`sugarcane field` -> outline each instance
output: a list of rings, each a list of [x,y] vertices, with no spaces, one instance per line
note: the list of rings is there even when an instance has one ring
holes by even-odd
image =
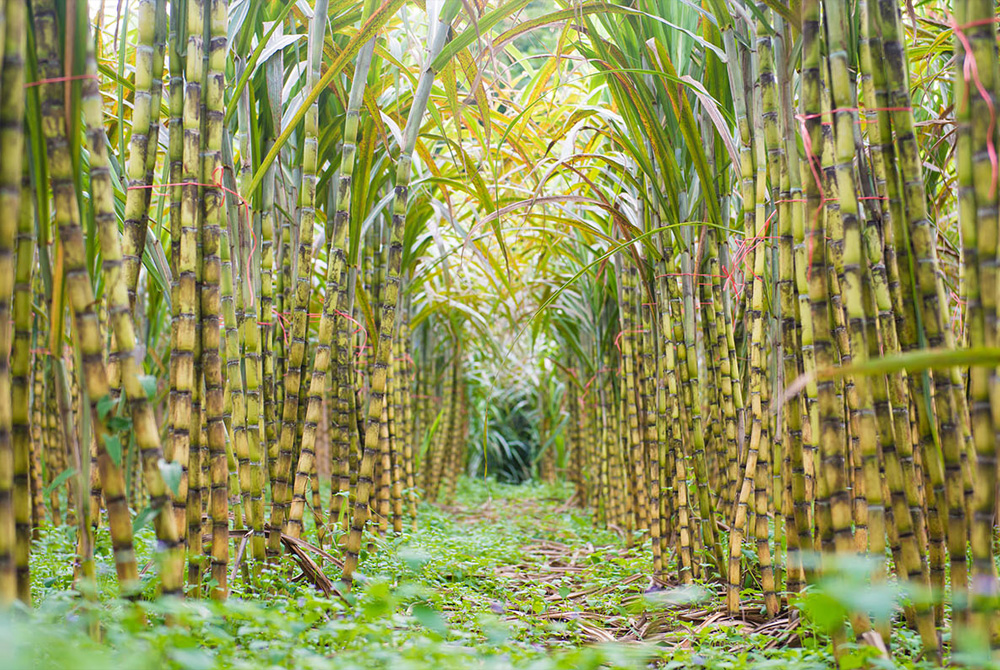
[[[0,0],[0,670],[702,669],[737,670],[1000,668],[1000,6],[992,0]]]

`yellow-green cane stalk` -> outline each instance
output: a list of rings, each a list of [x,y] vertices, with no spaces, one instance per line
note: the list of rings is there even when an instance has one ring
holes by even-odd
[[[896,536],[892,544],[897,574],[916,584],[929,585],[925,554],[926,534],[920,497],[916,485],[906,383],[901,372],[888,374],[884,401],[878,383],[873,388],[873,398],[877,415],[889,414],[889,426],[880,427],[880,442],[886,482],[892,505],[891,524]],[[875,55],[882,50],[868,1],[860,4],[863,33],[860,42],[865,98],[872,110],[868,111],[871,162],[881,226],[869,225],[866,231],[866,245],[884,353],[889,355],[900,351],[887,267],[889,249],[882,231],[892,231],[894,206],[890,206],[890,189],[896,191],[895,174],[889,183],[886,173],[886,155],[893,156],[892,138],[887,107],[884,72]],[[935,655],[939,653],[933,611],[925,602],[914,606],[917,627],[925,650]],[[869,347],[878,346],[878,342],[870,338]]]
[[[12,443],[14,454],[15,565],[17,580],[18,598],[27,605],[31,605],[30,551],[33,533],[39,526],[44,513],[41,478],[41,447],[30,431],[40,428],[41,417],[36,414],[29,422],[35,408],[40,412],[43,393],[39,379],[31,377],[32,307],[32,278],[35,260],[34,210],[31,201],[31,189],[26,165],[22,165],[21,199],[16,242],[17,257],[13,304],[14,334],[11,358],[12,410]],[[16,17],[24,15],[24,3],[8,2],[6,10],[9,21],[12,13],[24,31],[25,21]],[[36,390],[36,406],[32,408],[29,398],[32,384]],[[12,63],[10,70],[5,66],[3,71],[13,74],[18,66]],[[0,82],[0,92],[7,87]],[[4,138],[0,130],[0,146]],[[0,185],[0,199],[4,190]]]
[[[405,439],[400,420],[402,416],[402,390],[403,376],[400,337],[395,339],[395,350],[392,363],[392,401],[387,410],[387,416],[390,444],[390,455],[392,464],[390,497],[392,504],[392,513],[393,531],[397,534],[402,533],[403,509],[403,443]]]
[[[445,461],[444,455],[446,440],[444,436],[448,434],[451,420],[451,411],[455,389],[454,384],[454,366],[449,363],[442,373],[443,379],[441,397],[441,412],[437,419],[438,425],[432,444],[424,487],[427,500],[437,500]]]
[[[388,421],[388,408],[392,402],[386,402],[383,407],[379,430],[379,453],[375,480],[377,484],[376,492],[377,508],[377,530],[380,537],[385,537],[388,531],[388,525],[391,508],[390,490],[391,486],[391,451]],[[386,394],[391,400],[392,392],[392,386],[391,365],[390,365],[386,383]]]
[[[182,108],[181,125],[171,128],[171,134],[180,136],[180,148],[171,148],[172,173],[177,172],[177,183],[183,184],[175,194],[176,214],[171,220],[174,251],[174,275],[176,283],[172,303],[174,309],[170,358],[171,386],[168,408],[171,430],[169,438],[171,457],[182,466],[181,482],[174,499],[177,521],[189,530],[183,536],[190,535],[189,512],[186,508],[191,484],[188,480],[199,476],[188,469],[193,440],[192,423],[197,419],[194,403],[197,295],[196,275],[198,260],[198,234],[201,211],[199,196],[201,137],[201,109],[203,70],[203,3],[199,0],[188,0],[186,7],[187,37],[183,90],[176,92],[171,81],[172,113],[177,103],[173,98],[179,95]],[[200,536],[186,538],[194,554],[200,553]],[[179,79],[181,70],[171,67],[172,79],[176,70]],[[202,515],[199,508],[197,518]]]
[[[957,130],[956,153],[960,221],[964,246],[965,275],[966,325],[970,347],[997,346],[997,272],[998,200],[995,167],[990,163],[989,147],[997,148],[995,101],[982,96],[979,86],[989,93],[997,86],[997,55],[991,45],[996,43],[995,11],[993,4],[976,0],[957,4],[955,18],[965,38],[956,33],[954,82]],[[1000,404],[996,368],[973,366],[969,371],[969,390],[974,449],[977,464],[970,510],[969,543],[971,550],[974,589],[971,602],[962,602],[966,595],[963,588],[952,579],[952,612],[973,606],[971,621],[977,634],[995,645],[997,629],[995,606],[987,602],[991,591],[995,593],[996,569],[992,551],[992,516],[995,509],[996,463],[996,410]],[[955,529],[949,527],[949,549],[952,555],[952,573],[955,574],[956,551],[961,543],[961,560],[964,565],[965,537],[955,537]],[[976,82],[968,81],[964,69],[969,60],[976,62]],[[947,477],[955,477],[954,465],[945,453]],[[953,496],[955,484],[949,480],[945,491]],[[952,514],[952,498],[949,502],[949,522]],[[953,613],[953,622],[960,623],[958,615]]]
[[[698,492],[698,512],[701,519],[701,533],[693,532],[692,549],[700,536],[705,546],[712,549],[711,557],[719,574],[723,574],[725,564],[724,547],[717,539],[716,529],[713,521],[715,506],[707,483],[708,473],[704,455],[705,443],[700,410],[696,411],[695,404],[699,403],[697,377],[697,355],[694,350],[693,331],[690,343],[686,334],[686,326],[681,307],[682,295],[675,275],[676,269],[672,233],[662,235],[663,255],[665,261],[666,291],[661,297],[669,302],[669,324],[662,315],[661,321],[665,327],[672,324],[672,335],[681,392],[678,396],[678,402],[684,405],[678,426],[682,426],[682,437],[674,441],[682,450],[674,450],[675,470],[679,478],[685,459],[692,461]]]
[[[103,125],[102,100],[96,79],[86,79],[83,85],[82,102],[90,153],[90,180],[91,200],[102,253],[102,271],[108,303],[109,322],[114,334],[112,346],[118,360],[119,372],[129,406],[135,443],[138,448],[143,476],[150,493],[150,510],[155,514],[154,521],[158,539],[164,552],[161,575],[164,595],[180,595],[182,587],[183,550],[170,504],[169,491],[160,468],[162,453],[157,423],[140,375],[139,364],[135,357],[136,336],[123,269],[123,258],[114,206],[114,195],[110,176],[106,134]],[[96,63],[92,51],[88,53],[88,72],[96,76]]]
[[[905,48],[900,39],[899,8],[891,3],[880,1],[877,17],[881,32],[889,105],[898,148],[898,161],[906,221],[898,221],[902,239],[895,240],[897,244],[907,244],[911,253],[914,295],[927,347],[954,348],[954,338],[946,323],[947,301],[941,279],[935,239],[927,209],[921,163],[915,136],[907,77]],[[925,438],[931,423],[930,417],[924,418],[921,439],[933,486],[929,492],[929,529],[933,547],[941,547],[946,504],[949,516],[954,515],[948,539],[953,568],[964,571],[965,549],[958,522],[962,514],[962,489],[959,424],[968,418],[959,414],[961,406],[954,398],[954,371],[941,371],[931,376],[935,390],[933,407],[941,433],[941,452],[946,473],[938,474],[940,466],[932,441]],[[931,556],[932,582],[943,590],[944,578],[941,552],[938,548]],[[995,448],[990,447],[984,453],[987,463],[980,463],[980,471],[995,470]],[[990,501],[996,499],[993,493],[988,495]],[[937,615],[944,615],[942,606]]]
[[[782,23],[775,49],[776,61],[775,73],[778,84],[778,110],[786,110],[780,119],[781,131],[778,165],[780,201],[777,205],[779,245],[779,264],[777,290],[779,294],[784,383],[789,384],[802,373],[802,357],[799,341],[800,318],[795,279],[794,229],[796,216],[801,220],[801,210],[793,201],[800,198],[798,153],[790,142],[792,135],[791,75],[787,60],[787,25]],[[799,396],[786,400],[783,407],[785,429],[781,438],[787,469],[785,473],[787,494],[785,512],[788,553],[786,587],[789,594],[801,591],[804,579],[800,551],[811,549],[811,528],[809,524],[805,485],[803,434],[804,407]],[[773,140],[770,135],[765,135],[770,149]]]
[[[378,433],[385,393],[385,380],[394,330],[402,257],[402,243],[408,197],[412,157],[435,75],[433,68],[426,68],[420,77],[410,110],[404,135],[404,144],[397,163],[395,193],[386,282],[380,304],[381,321],[377,341],[376,359],[371,380],[371,387],[363,453],[360,464],[356,503],[345,553],[344,579],[349,582],[357,566],[364,526],[368,517],[368,506],[372,490],[373,461],[378,447]],[[428,40],[430,60],[436,59],[447,39],[451,23],[458,12],[461,3],[450,0],[445,4]]]
[[[636,336],[639,329],[636,317],[637,304],[640,300],[637,296],[638,274],[633,264],[621,269],[619,274],[621,287],[619,296],[620,334],[621,353],[625,375],[627,402],[628,449],[626,453],[630,464],[630,478],[636,482],[634,493],[635,529],[649,529],[649,515],[648,492],[646,485],[645,457],[642,431],[639,424],[641,393],[637,370]],[[570,398],[571,412],[579,412],[574,393]],[[581,440],[578,431],[572,447],[579,450]],[[574,420],[573,424],[574,430],[579,431],[579,420]],[[578,460],[577,465],[578,477],[581,469]],[[634,259],[622,260],[635,263]]]
[[[660,482],[660,451],[657,436],[657,409],[655,384],[656,368],[655,363],[655,332],[653,326],[652,315],[655,301],[650,297],[649,302],[639,305],[641,338],[639,338],[639,367],[641,374],[640,384],[643,404],[641,423],[643,448],[647,466],[646,473],[649,479],[649,527],[654,563],[654,575],[665,577],[664,556],[666,552],[666,538],[662,538],[661,515],[661,495],[666,495],[666,491],[661,491]],[[591,464],[585,463],[584,468],[586,472],[593,472]]]
[[[47,419],[44,415],[44,404],[47,396],[45,386],[43,357],[33,355],[30,363],[32,379],[30,432],[32,468],[32,535],[36,536],[43,520],[47,517],[55,523],[56,509],[45,510],[44,490],[45,484],[44,471],[50,471],[52,467],[47,459],[50,453],[47,447],[47,433],[46,429]],[[26,218],[25,212],[22,208],[22,219],[33,243],[34,239],[33,210],[30,218]],[[39,334],[37,324],[33,321],[36,317],[32,314],[32,341],[37,345]],[[22,183],[22,192],[30,193],[30,178]],[[35,285],[30,287],[29,300],[35,292]],[[19,236],[18,243],[29,238]],[[19,306],[15,295],[15,313]],[[34,279],[35,284],[39,283],[37,274]]]
[[[606,346],[603,358],[603,367],[606,372],[602,375],[603,383],[602,401],[607,411],[607,416],[605,442],[605,449],[609,461],[606,467],[609,480],[616,482],[623,482],[623,468],[621,463],[619,421],[619,411],[620,405],[611,373],[614,369],[611,348]],[[609,511],[607,525],[616,524],[620,527],[624,527],[625,521],[625,495],[621,487],[617,485],[611,488],[611,494],[609,498]],[[602,331],[607,332],[606,326],[602,326]],[[608,342],[606,335],[603,341]]]
[[[766,244],[756,244],[757,238],[765,234],[766,222],[764,199],[766,195],[766,173],[763,137],[757,136],[756,147],[757,158],[756,215],[753,237],[745,243],[761,247],[752,254],[754,259],[750,309],[748,313],[751,325],[750,354],[750,378],[749,391],[751,430],[748,442],[745,469],[740,489],[735,504],[735,512],[730,532],[727,601],[727,610],[732,614],[739,613],[739,600],[741,584],[742,537],[747,524],[749,500],[758,481],[758,460],[762,452],[762,443],[766,445],[765,411],[762,402],[761,394],[764,383],[764,289],[763,282]],[[770,588],[764,583],[765,602],[769,616],[773,616],[777,609],[777,602],[774,591],[773,574],[770,569],[766,537],[761,558],[762,578],[770,577]],[[758,120],[756,129],[763,131],[762,125]],[[758,543],[758,552],[763,548]]]
[[[176,337],[175,327],[177,323],[178,309],[177,301],[179,248],[181,227],[180,221],[183,159],[184,65],[182,54],[182,42],[186,26],[184,20],[187,0],[171,0],[168,42],[169,58],[168,62],[169,74],[168,100],[169,114],[168,126],[169,131],[167,155],[169,182],[175,185],[170,187],[169,224],[170,231],[171,309],[172,324],[171,341]],[[176,371],[172,366],[170,372],[171,390],[176,383],[173,377]],[[170,439],[167,443],[168,456],[172,455]],[[186,459],[181,466],[186,469]]]
[[[272,319],[261,311],[265,298],[253,299],[254,287],[260,285],[270,273],[265,269],[254,267],[254,257],[248,254],[238,268],[239,278],[237,282],[233,271],[223,277],[223,302],[226,309],[226,281],[235,282],[239,289],[234,298],[242,308],[239,315],[233,313],[232,318],[238,333],[229,331],[230,315],[226,313],[227,331],[227,383],[233,394],[233,438],[238,464],[238,474],[247,524],[254,531],[250,543],[251,556],[260,562],[266,559],[264,529],[264,466],[261,447],[264,437],[260,425],[261,412],[262,342],[262,327],[267,333],[268,326],[259,326],[259,322]],[[244,88],[238,103],[240,162],[238,177],[238,189],[242,201],[237,204],[236,230],[229,232],[234,248],[245,249],[247,233],[252,234],[253,218],[247,186],[252,168],[250,134],[250,109],[249,90]],[[239,74],[244,64],[239,62],[236,69]]]
[[[156,169],[159,137],[161,126],[161,112],[163,92],[163,73],[165,64],[167,33],[167,0],[155,0],[152,75],[150,90],[150,121],[146,155],[146,185],[151,186],[154,181],[154,173]],[[144,189],[148,208],[152,193],[151,189]]]
[[[221,303],[225,333],[224,342],[226,375],[225,410],[236,468],[237,491],[240,499],[241,514],[234,517],[238,528],[241,522],[252,528],[250,497],[250,463],[246,419],[247,413],[241,351],[246,348],[243,342],[246,318],[243,296],[245,283],[253,283],[246,279],[254,259],[240,262],[243,252],[243,215],[249,214],[249,208],[227,191],[225,215],[220,219]],[[235,159],[228,150],[230,139],[227,133],[223,138],[225,182],[228,189],[236,192],[233,172],[241,177],[250,169],[249,134],[242,125],[239,134],[239,169],[235,167]],[[249,125],[249,98],[245,88],[238,103],[238,118]],[[247,351],[246,366],[254,372],[259,361],[259,353]],[[238,80],[245,63],[237,60],[236,71]],[[258,333],[257,326],[254,322],[253,332]],[[246,287],[247,292],[252,292],[252,285]],[[240,290],[236,293],[234,286],[239,286]]]
[[[334,216],[334,232],[330,247],[332,256],[327,265],[326,290],[323,312],[320,319],[316,352],[308,395],[301,453],[295,475],[291,505],[284,532],[295,537],[299,536],[302,530],[302,519],[305,503],[305,493],[310,467],[315,466],[315,443],[317,427],[322,413],[322,400],[328,371],[331,365],[334,331],[342,332],[345,339],[343,350],[338,341],[337,356],[346,355],[346,338],[349,325],[341,314],[347,313],[339,306],[341,285],[346,279],[346,253],[353,178],[360,111],[374,48],[373,39],[359,53],[356,63],[346,113],[340,177],[338,188],[337,210]],[[336,429],[339,450],[343,450],[348,427],[340,424],[342,417],[339,411]],[[331,516],[339,516],[342,497],[335,495],[331,504]],[[342,377],[339,381],[341,388],[348,383]],[[338,403],[342,401],[338,390]]]
[[[275,227],[276,223],[275,200],[275,177],[277,166],[272,164],[267,171],[261,185],[260,207],[261,233],[261,266],[260,277],[261,325],[262,387],[261,394],[264,428],[259,448],[261,452],[259,460],[251,453],[251,460],[262,464],[269,475],[272,474],[277,450],[278,427],[277,423],[277,397],[276,379],[280,378],[281,372],[278,358],[283,355],[283,328],[278,327],[283,315],[275,313]],[[280,82],[283,75],[283,61],[280,53],[269,59],[264,68],[269,93],[268,100],[273,118],[280,119],[280,100],[274,100],[270,92],[274,89],[281,90]],[[252,409],[248,404],[248,425],[253,426]],[[279,298],[277,311],[281,311],[279,278],[278,288]],[[245,185],[240,190],[249,191],[249,185]],[[249,198],[250,194],[244,191],[244,198]],[[259,505],[263,511],[263,498]]]
[[[269,537],[269,551],[279,551],[279,531],[289,519],[292,494],[290,480],[297,434],[300,397],[306,372],[305,362],[309,304],[311,295],[312,245],[315,223],[317,171],[319,158],[318,121],[319,110],[317,101],[310,106],[305,117],[302,163],[302,183],[298,211],[298,225],[299,241],[296,263],[297,267],[294,290],[291,341],[283,384],[285,392],[274,485],[271,518],[272,531]],[[318,0],[314,11],[317,18],[310,23],[309,48],[306,84],[307,90],[313,88],[319,79],[326,22],[327,0]],[[331,334],[332,324],[328,324],[326,335],[328,343]],[[313,416],[313,431],[319,416]],[[320,395],[324,379],[320,379]],[[329,356],[328,345],[324,355]]]
[[[415,472],[415,451],[414,439],[416,434],[413,430],[413,401],[411,393],[413,386],[414,363],[411,353],[411,345],[409,309],[404,312],[400,336],[402,341],[402,350],[405,358],[403,372],[405,385],[400,385],[403,403],[403,415],[402,420],[405,432],[403,457],[404,461],[405,487],[409,513],[411,517],[412,530],[416,530],[417,518],[417,506]]]
[[[829,63],[834,126],[836,175],[842,236],[840,252],[832,254],[836,271],[840,276],[848,328],[850,360],[862,365],[868,356],[866,317],[862,293],[866,290],[863,284],[865,262],[858,213],[857,187],[854,172],[856,119],[854,89],[847,49],[846,8],[840,0],[827,0]],[[857,375],[853,381],[854,395],[848,393],[848,403],[856,417],[856,428],[867,501],[868,549],[873,558],[872,579],[879,582],[885,579],[885,523],[878,458],[878,436],[872,403],[871,378]],[[887,643],[889,630],[887,621],[882,621],[879,628]]]
[[[704,252],[707,263],[707,272],[710,276],[715,328],[717,335],[715,349],[718,354],[719,388],[722,398],[722,413],[724,428],[724,448],[719,456],[721,476],[726,490],[737,489],[738,469],[738,434],[739,410],[742,406],[740,395],[740,374],[733,349],[733,315],[727,308],[723,293],[728,288],[721,280],[721,266],[718,241],[714,231],[710,230],[706,234]],[[730,494],[719,495],[720,506],[724,511],[728,503],[725,496]]]
[[[809,0],[802,5],[803,58],[802,65],[802,98],[806,144],[805,164],[801,167],[805,199],[805,215],[810,219],[805,272],[808,285],[815,366],[820,369],[834,365],[834,345],[831,340],[827,261],[822,202],[822,165],[819,153],[823,143],[820,117],[821,91],[821,66],[819,2]],[[817,383],[819,431],[818,440],[822,462],[817,472],[817,518],[824,551],[835,548],[838,554],[846,555],[853,551],[852,515],[844,468],[844,426],[843,409],[832,380],[826,379]],[[836,640],[842,639],[842,631],[834,635],[837,650]]]
[[[24,530],[18,532],[15,509],[15,448],[11,434],[14,418],[10,361],[11,335],[13,329],[11,305],[15,284],[15,249],[22,205],[21,181],[24,139],[23,125],[25,101],[23,93],[27,19],[24,2],[9,2],[6,7],[5,21],[0,21],[0,50],[3,68],[0,80],[0,151],[4,155],[0,165],[0,607],[9,606],[18,596],[19,588],[15,555],[22,553],[19,541]],[[23,440],[19,440],[19,447],[24,448]]]
[[[56,404],[55,380],[53,379],[44,385],[44,396],[40,401],[41,406],[39,416],[44,419],[38,424],[41,428],[42,448],[46,464],[46,473],[45,482],[50,485],[64,465],[65,450],[59,447],[56,426],[57,409]],[[60,488],[70,488],[66,487],[52,487],[49,496],[49,510],[52,522],[56,524],[62,524],[62,510],[60,496]],[[42,375],[51,370],[52,366],[42,357],[36,357],[36,375]],[[36,289],[36,297],[44,299],[44,294]],[[36,380],[36,393],[40,388]]]
[[[169,117],[168,124],[169,131],[167,155],[169,182],[175,185],[170,187],[169,219],[170,237],[169,267],[170,271],[170,341],[173,354],[173,343],[177,342],[180,325],[179,279],[178,266],[180,258],[181,223],[181,211],[183,160],[184,65],[182,55],[182,42],[185,29],[184,14],[186,10],[186,0],[171,0],[168,45],[169,57],[168,64],[170,77],[168,92]],[[168,378],[169,390],[167,420],[167,432],[164,448],[165,460],[180,464],[181,474],[173,498],[176,523],[181,540],[186,544],[187,532],[183,507],[187,498],[187,473],[188,461],[186,440],[181,454],[175,453],[181,442],[174,423],[174,400],[177,389],[179,367],[171,363],[168,367]]]
[[[200,290],[201,330],[201,366],[205,384],[204,401],[208,452],[209,488],[208,508],[211,519],[211,576],[214,583],[211,594],[214,599],[225,599],[228,594],[228,578],[229,524],[227,438],[224,420],[224,384],[220,346],[221,287],[222,269],[220,250],[222,220],[225,214],[225,198],[220,186],[223,180],[221,151],[223,131],[225,76],[227,49],[228,3],[224,0],[210,0],[207,10],[209,42],[207,52],[207,66],[204,70],[203,89],[205,112],[203,129],[202,183],[209,184],[203,191],[202,262],[202,282]]]
[[[774,208],[781,185],[781,172],[784,154],[780,136],[780,128],[774,70],[775,65],[772,38],[763,22],[759,20],[757,41],[760,95],[755,97],[754,109],[755,113],[754,130],[758,184],[755,195],[757,220],[768,215],[763,201],[765,194],[769,194]],[[771,504],[772,465],[776,471],[779,463],[771,457],[772,447],[777,449],[781,442],[770,438],[775,435],[771,420],[775,415],[769,411],[768,395],[770,383],[764,368],[759,390],[759,408],[762,413],[761,441],[755,475],[754,488],[755,536],[761,574],[761,582],[767,614],[771,618],[778,613],[779,601],[776,591],[775,568],[772,564],[769,536],[769,528],[774,509]],[[757,236],[762,238],[759,243],[755,237],[754,265],[758,256],[763,256],[765,265],[769,263],[767,257],[773,254],[773,246],[770,242],[772,228],[766,222],[762,228],[757,228]],[[761,311],[762,331],[770,324],[770,319]],[[780,548],[780,526],[776,524],[775,545]],[[762,349],[761,366],[766,365],[766,349]],[[763,273],[755,272],[753,290],[759,277],[763,280]],[[768,17],[769,13],[764,6],[759,16]],[[780,214],[780,210],[773,209],[771,219]],[[751,319],[751,331],[755,328]],[[767,179],[770,172],[769,190]],[[773,501],[780,500],[776,494]],[[751,412],[757,411],[752,405]]]
[[[106,424],[112,412],[102,336],[92,287],[87,269],[87,256],[79,215],[78,198],[75,187],[75,173],[67,133],[63,92],[61,83],[52,82],[41,85],[42,127],[46,142],[49,173],[54,202],[54,218],[63,246],[63,267],[67,296],[75,323],[76,342],[82,365],[81,374],[86,390],[92,417],[91,427],[96,440],[97,462],[111,529],[117,575],[122,592],[130,595],[138,586],[138,573],[132,542],[132,525],[126,502],[120,459],[112,456],[104,440],[113,438]],[[45,80],[61,77],[58,30],[54,5],[46,0],[42,0],[33,6],[35,45],[40,66],[39,73]]]
[[[674,507],[677,516],[678,570],[681,583],[692,583],[693,577],[691,508],[689,503],[688,488],[687,460],[684,450],[684,435],[681,426],[677,375],[676,346],[673,340],[674,328],[668,302],[670,298],[669,282],[674,280],[668,276],[664,247],[666,235],[658,238],[660,257],[656,265],[657,283],[657,301],[662,349],[662,353],[659,357],[659,388],[657,400],[661,429],[665,434],[665,455],[672,454],[673,468],[669,467],[668,458],[664,459],[665,481],[673,480]],[[654,216],[654,226],[660,221],[659,216]]]
[[[134,70],[134,93],[132,109],[132,124],[124,175],[127,188],[126,192],[124,216],[124,230],[122,238],[123,269],[130,305],[134,307],[136,290],[146,234],[149,197],[146,187],[148,154],[156,152],[155,138],[150,136],[152,115],[160,112],[153,107],[154,98],[153,83],[161,77],[155,69],[156,55],[154,39],[157,28],[157,6],[154,0],[140,0],[135,10],[137,21]],[[162,56],[158,61],[162,71]],[[159,101],[158,90],[155,99]]]
[[[468,394],[463,380],[459,381],[455,400],[456,404],[454,415],[455,419],[452,423],[452,432],[450,439],[449,464],[444,489],[444,500],[446,504],[453,504],[457,479],[459,475],[465,472],[467,450],[465,448],[468,431]],[[456,376],[461,380],[461,343],[459,342],[458,351],[456,357]]]
[[[337,350],[336,355],[337,365],[334,378],[337,388],[335,434],[334,444],[336,460],[332,472],[331,490],[333,494],[331,498],[330,517],[332,523],[334,519],[338,520],[338,526],[347,529],[349,505],[349,497],[351,489],[351,462],[356,459],[353,447],[357,434],[357,424],[353,410],[356,399],[350,346],[353,339],[347,324],[338,324],[336,342]],[[338,310],[343,314],[348,314],[348,281],[349,274],[346,270],[341,275],[337,299]],[[334,247],[333,253],[344,255],[343,249]]]

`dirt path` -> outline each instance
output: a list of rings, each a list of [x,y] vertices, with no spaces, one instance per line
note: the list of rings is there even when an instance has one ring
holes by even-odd
[[[795,642],[794,626],[787,616],[767,622],[760,614],[748,612],[738,619],[727,616],[713,587],[690,589],[657,585],[651,577],[648,542],[628,548],[619,536],[593,528],[586,514],[560,499],[535,497],[511,498],[495,496],[480,504],[454,505],[441,508],[459,525],[480,531],[499,530],[520,539],[507,561],[493,565],[493,576],[503,587],[504,601],[491,600],[491,609],[507,622],[539,626],[553,633],[542,643],[559,645],[597,643],[656,643],[668,651],[691,648],[692,640],[741,637],[752,642],[745,647],[761,650]]]

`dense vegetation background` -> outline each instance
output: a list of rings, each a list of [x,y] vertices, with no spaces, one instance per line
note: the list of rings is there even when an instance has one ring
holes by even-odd
[[[332,665],[771,667],[995,666],[999,641],[996,521],[1000,399],[997,10],[985,0],[722,0],[536,1],[272,0],[0,0],[0,655],[17,667],[324,667]]]

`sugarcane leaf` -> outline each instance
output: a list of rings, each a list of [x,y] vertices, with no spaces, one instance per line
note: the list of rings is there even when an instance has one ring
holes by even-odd
[[[915,372],[931,369],[942,369],[960,366],[993,366],[1000,365],[1000,348],[982,347],[975,347],[952,350],[936,349],[918,350],[874,359],[846,366],[826,368],[817,372],[819,378],[827,379],[858,375],[866,376],[904,371]]]
[[[231,45],[236,44],[236,36],[240,31],[250,12],[251,6],[253,4],[259,4],[259,0],[254,0],[253,3],[249,0],[236,0],[227,7],[229,13],[227,31],[227,43]]]
[[[670,86],[665,86],[666,90],[675,114],[680,123],[680,128],[695,166],[696,171],[706,192],[705,200],[708,210],[710,219],[718,223],[722,222],[718,203],[709,166],[709,162],[698,136],[698,131],[692,110],[687,97]],[[670,75],[676,76],[676,72],[665,47],[658,40],[652,40],[648,43],[654,56],[659,58],[661,66],[665,68]],[[698,91],[700,84],[692,87],[701,100],[704,90]],[[724,141],[729,139],[728,132],[723,137]],[[698,83],[688,77],[687,79],[693,84]]]
[[[58,474],[42,491],[43,497],[48,497],[53,491],[64,483],[77,472],[75,468],[70,467]]]
[[[911,373],[934,369],[975,366],[993,366],[1000,365],[1000,348],[982,347],[974,347],[953,350],[937,349],[925,349],[892,355],[844,366],[832,366],[810,373],[804,373],[787,385],[772,410],[776,412],[789,400],[801,392],[812,382],[817,379],[836,379],[851,376],[868,376],[894,373],[904,371]]]
[[[762,11],[757,7],[756,3],[747,3],[747,7],[754,17],[762,23],[764,28],[768,34],[775,34],[775,30]]]
[[[98,70],[101,75],[117,84],[122,86],[130,91],[134,91],[135,87],[134,83],[124,77],[120,77],[116,71],[106,64],[102,63],[98,63]]]
[[[478,19],[475,24],[454,37],[442,50],[429,67],[435,72],[440,72],[446,63],[459,52],[467,48],[483,35],[488,33],[492,28],[515,12],[529,4],[532,0],[514,0],[502,5]]]
[[[432,606],[422,603],[418,603],[413,606],[412,611],[414,618],[423,626],[429,630],[443,637],[448,635],[449,629],[440,613],[435,610]]]
[[[464,51],[458,53],[458,60],[467,77],[472,94],[472,98],[475,102],[479,111],[480,120],[485,131],[485,143],[487,147],[490,143],[492,124],[490,120],[490,109],[489,104],[482,81],[482,73],[476,66],[468,52]]]
[[[136,533],[147,526],[159,515],[163,508],[162,507],[158,508],[145,507],[137,514],[133,520],[132,529],[133,527],[133,533]]]
[[[120,437],[116,434],[110,433],[103,436],[104,445],[107,452],[116,466],[120,467],[122,462],[122,445]]]
[[[101,421],[104,421],[111,411],[117,407],[118,403],[118,399],[114,399],[109,395],[107,395],[97,401],[96,406],[98,417]]]
[[[304,18],[308,19],[312,19],[314,15],[313,9],[310,6],[308,0],[296,0],[295,5],[298,10],[303,14]]]
[[[355,34],[302,102],[294,116],[285,123],[282,132],[276,139],[267,154],[256,169],[246,191],[252,192],[258,187],[269,167],[274,161],[281,149],[291,137],[295,129],[303,120],[308,109],[319,97],[320,93],[328,87],[336,76],[340,74],[347,63],[356,56],[361,47],[373,37],[407,0],[385,0],[356,34]]]
[[[726,147],[733,165],[739,165],[738,153],[731,134],[717,102],[708,92],[701,83],[687,75],[683,75],[679,79],[688,85],[704,107],[710,119],[715,126]]]
[[[139,382],[143,389],[148,399],[152,399],[155,397],[157,389],[157,379],[151,375],[139,375]]]
[[[107,426],[110,431],[118,432],[126,430],[131,426],[131,422],[128,418],[120,416],[115,416],[108,419],[106,423]]]
[[[793,0],[786,5],[784,2],[777,0],[763,0],[764,4],[785,20],[790,25],[798,29],[801,20],[800,17],[801,9],[799,0]]]
[[[169,462],[162,458],[158,459],[158,466],[165,483],[175,496],[178,495],[183,471],[182,465],[174,460]]]
[[[289,35],[272,35],[262,52],[251,74],[251,76],[257,71],[262,63],[266,63],[269,58],[279,51],[303,39],[306,35],[302,33]]]
[[[284,19],[294,6],[292,3],[287,3],[282,11],[270,25],[267,33],[255,49],[248,62],[244,71],[231,95],[224,119],[226,126],[236,112],[243,89],[256,69],[256,65],[259,60],[271,37],[282,25]]]
[[[536,29],[557,23],[568,22],[583,15],[598,13],[620,13],[625,14],[630,13],[628,8],[610,3],[589,3],[568,9],[556,11],[539,17],[519,22],[514,26],[497,37],[492,47],[496,52],[514,40]]]

